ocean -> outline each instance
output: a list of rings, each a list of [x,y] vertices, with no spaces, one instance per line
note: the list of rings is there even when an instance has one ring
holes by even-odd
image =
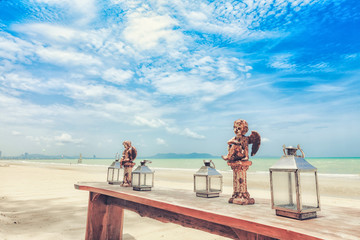
[[[318,169],[318,174],[344,175],[360,177],[360,157],[336,158],[328,158],[322,157],[320,158],[305,158],[308,162]],[[203,159],[148,159],[153,162],[147,165],[151,168],[184,169],[198,170],[203,164]],[[268,172],[270,167],[280,159],[278,158],[265,158],[258,157],[254,158],[251,158],[252,164],[247,172]],[[78,159],[45,159],[43,160],[17,160],[20,161],[38,163],[70,164],[78,164]],[[88,165],[98,165],[109,166],[115,159],[83,159],[81,164]],[[220,159],[212,159],[216,167],[220,171],[232,171],[225,161],[219,158]],[[138,165],[143,158],[137,158],[134,162]]]

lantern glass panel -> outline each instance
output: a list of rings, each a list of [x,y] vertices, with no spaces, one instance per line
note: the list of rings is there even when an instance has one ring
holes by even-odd
[[[133,173],[132,178],[132,186],[140,186],[140,180],[139,182],[140,174],[136,173]]]
[[[210,187],[210,192],[214,192],[221,191],[221,185],[222,179],[218,177],[210,177],[209,181],[210,185],[209,183]]]
[[[119,179],[119,173],[120,171],[116,169],[116,171],[114,168],[113,172],[114,170],[114,172],[113,176],[114,174],[113,179],[114,181],[118,181]]]
[[[109,168],[108,171],[108,179],[106,180],[110,181],[114,181],[113,180],[114,169],[113,168]]]
[[[312,208],[317,208],[318,206],[318,202],[316,185],[316,177],[315,172],[300,172],[300,178],[301,194],[302,210],[306,210]]]
[[[146,185],[146,174],[140,174],[140,186],[142,186]]]
[[[273,171],[272,174],[273,190],[274,204],[276,207],[280,207],[290,209],[297,210],[296,197],[295,176],[295,172],[281,172]]]
[[[152,186],[153,182],[153,174],[147,173],[149,174],[144,174],[145,178],[144,179],[144,185],[148,186]]]
[[[195,190],[198,191],[207,191],[207,176],[195,176]]]

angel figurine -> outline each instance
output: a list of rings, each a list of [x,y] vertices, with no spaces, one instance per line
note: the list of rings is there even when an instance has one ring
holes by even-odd
[[[133,162],[135,159],[137,155],[137,151],[135,147],[132,146],[130,141],[125,141],[124,140],[123,145],[125,149],[123,152],[122,156],[120,160],[120,165],[122,166],[126,163]]]
[[[132,182],[132,176],[131,178],[132,169],[135,164],[133,161],[134,161],[137,155],[137,151],[135,147],[132,146],[130,141],[125,141],[124,140],[123,145],[125,149],[120,160],[120,164],[121,168],[124,167],[124,173],[123,182],[121,185],[121,186],[126,187],[130,187]]]
[[[234,132],[236,136],[228,141],[228,153],[226,156],[222,156],[223,159],[231,162],[240,160],[245,161],[249,160],[249,154],[248,145],[252,143],[252,149],[251,156],[254,156],[257,152],[260,146],[261,142],[261,138],[258,132],[254,131],[251,132],[250,136],[244,136],[248,131],[248,124],[245,120],[239,119],[234,122]]]

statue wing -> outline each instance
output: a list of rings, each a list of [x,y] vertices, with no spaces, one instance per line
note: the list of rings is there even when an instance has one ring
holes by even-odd
[[[249,137],[249,144],[252,144],[252,149],[251,156],[254,156],[257,152],[261,144],[261,138],[259,133],[255,131],[252,131],[250,136]]]
[[[132,147],[131,150],[131,155],[133,161],[135,159],[137,155],[137,151],[135,147]]]

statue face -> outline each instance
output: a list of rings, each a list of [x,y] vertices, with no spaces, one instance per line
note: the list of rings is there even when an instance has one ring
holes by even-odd
[[[246,121],[244,120],[238,120],[234,122],[234,132],[236,136],[241,136],[245,135],[248,131],[248,125]]]
[[[125,141],[124,143],[123,141],[123,145],[125,149],[126,149],[130,148],[131,144],[129,141]]]

